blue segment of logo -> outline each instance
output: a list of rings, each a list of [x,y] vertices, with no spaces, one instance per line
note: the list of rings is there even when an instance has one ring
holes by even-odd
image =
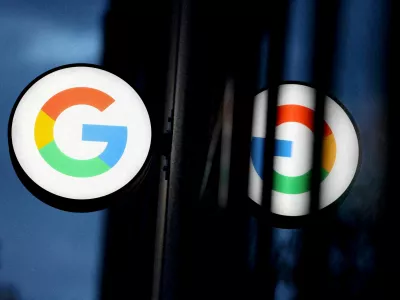
[[[290,158],[292,154],[292,141],[282,140],[276,140],[275,143],[275,156],[284,157]]]
[[[255,170],[262,180],[263,178],[263,170],[264,148],[264,144],[265,138],[253,137],[251,145],[251,157]],[[291,157],[292,153],[292,141],[282,140],[275,140],[275,156],[283,157],[287,157],[287,158]]]
[[[123,126],[96,125],[87,124],[83,124],[82,133],[82,141],[102,142],[106,142],[108,143],[105,149],[99,156],[100,159],[107,164],[110,168],[114,166],[119,160],[122,156],[126,146],[127,140],[127,127]]]

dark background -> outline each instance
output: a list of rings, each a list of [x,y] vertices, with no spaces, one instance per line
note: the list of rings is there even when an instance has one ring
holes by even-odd
[[[136,204],[122,204],[111,211],[82,214],[67,213],[47,206],[30,195],[17,178],[10,163],[6,135],[9,113],[20,92],[31,80],[51,68],[68,63],[105,63],[106,67],[132,84],[145,101],[163,94],[165,87],[161,79],[164,73],[152,74],[149,70],[164,70],[168,59],[167,48],[169,28],[157,28],[162,22],[152,22],[136,12],[155,10],[151,17],[159,20],[169,14],[156,13],[168,9],[168,5],[160,9],[160,2],[137,4],[136,11],[122,1],[112,1],[111,13],[107,15],[110,5],[107,1],[89,0],[84,1],[0,0],[0,128],[3,138],[0,142],[0,164],[1,170],[0,197],[0,290],[13,289],[24,299],[57,300],[100,299],[102,268],[112,265],[122,267],[122,274],[116,266],[103,287],[103,295],[109,293],[108,283],[114,281],[114,290],[148,290],[152,270],[149,270],[152,245],[151,238],[143,235],[152,230],[151,219],[138,222],[141,210],[154,211],[154,195],[149,196],[149,204],[144,204],[146,195],[140,197]],[[334,69],[332,94],[342,102],[353,116],[360,130],[362,157],[361,171],[351,192],[337,213],[335,232],[330,233],[332,242],[329,257],[332,287],[340,295],[364,295],[374,279],[376,242],[373,229],[378,216],[382,185],[384,181],[383,152],[386,146],[383,68],[388,20],[387,1],[361,0],[343,1],[340,13],[340,21]],[[292,0],[289,7],[290,12],[284,74],[285,80],[311,81],[310,65],[313,57],[311,38],[314,0]],[[293,276],[301,243],[301,230],[275,229],[273,233],[273,245],[278,272],[275,299],[296,299],[296,280]],[[259,89],[265,88],[266,55],[268,51],[268,31],[264,42],[260,43],[260,64]],[[114,247],[128,247],[120,254],[111,248],[103,247],[104,240],[109,242],[104,234],[106,225],[113,229]],[[161,127],[161,114],[156,113],[157,101],[149,101],[150,111]],[[146,47],[135,47],[135,41],[146,41]],[[108,249],[107,264],[103,264],[104,249]],[[146,243],[138,250],[134,250],[138,241]],[[140,236],[135,240],[130,239],[130,235]],[[147,29],[154,35],[144,34]],[[134,258],[126,262],[128,256]],[[104,49],[107,55],[103,60]],[[103,31],[106,23],[108,30]]]

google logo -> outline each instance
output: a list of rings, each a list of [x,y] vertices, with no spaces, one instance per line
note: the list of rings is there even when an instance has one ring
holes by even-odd
[[[13,109],[9,124],[9,144],[11,160],[18,176],[27,189],[40,200],[55,207],[70,211],[92,211],[107,207],[119,195],[137,184],[147,171],[149,165],[152,134],[150,118],[146,108],[140,97],[129,84],[115,75],[93,65],[80,64],[63,66],[49,71],[36,78],[21,94]]]
[[[92,177],[106,172],[116,164],[122,156],[126,146],[127,138],[127,126],[115,126],[83,124],[82,139],[86,141],[99,142],[108,142],[107,148],[97,157],[90,159],[82,160],[74,159],[64,154],[58,147],[54,139],[54,126],[58,117],[62,112],[71,107],[77,105],[88,105],[102,111],[114,103],[114,99],[108,95],[98,90],[84,87],[79,87],[62,91],[51,98],[47,101],[38,114],[35,125],[35,139],[36,145],[43,159],[52,167],[56,170],[66,175],[77,177]]]
[[[280,86],[278,99],[273,178],[271,212],[279,216],[286,217],[300,217],[308,214],[312,160],[314,107],[315,91],[312,87],[299,83],[285,83]],[[359,168],[360,156],[359,141],[355,124],[348,113],[338,101],[326,96],[321,178],[320,210],[328,206],[344,196],[353,182]],[[253,116],[249,184],[249,198],[260,205],[263,180],[263,157],[265,134],[266,115],[268,99],[267,91],[263,91],[256,96]]]

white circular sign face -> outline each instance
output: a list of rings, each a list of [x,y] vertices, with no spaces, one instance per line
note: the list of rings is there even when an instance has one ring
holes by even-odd
[[[107,196],[119,190],[131,182],[143,167],[149,154],[152,134],[150,120],[146,107],[139,96],[130,85],[115,75],[94,66],[82,65],[64,66],[49,72],[39,78],[21,95],[10,124],[10,143],[16,160],[26,175],[36,184],[46,191],[61,197],[76,200],[88,200]]]
[[[313,131],[313,123],[315,103],[315,89],[304,85],[288,83],[280,86],[279,91],[277,113],[277,122],[275,142],[274,171],[271,210],[274,214],[291,217],[307,215],[310,201],[310,179],[312,163]],[[320,210],[338,200],[347,191],[357,172],[360,156],[359,141],[355,126],[347,112],[333,99],[326,97],[323,145],[322,178],[320,200]],[[252,142],[252,149],[250,163],[249,188],[249,197],[259,205],[261,200],[263,178],[263,155],[267,106],[267,91],[263,91],[256,96],[253,117]]]

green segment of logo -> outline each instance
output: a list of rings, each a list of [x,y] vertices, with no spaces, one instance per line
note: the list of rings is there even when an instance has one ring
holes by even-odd
[[[41,148],[39,151],[44,160],[53,168],[58,171],[66,175],[83,178],[96,176],[106,172],[111,168],[98,157],[91,159],[86,160],[82,160],[74,159],[64,154],[58,147],[54,140],[52,142]]]
[[[298,176],[291,177],[282,175],[275,171],[274,170],[273,190],[283,193],[288,194],[299,194],[304,193],[310,190],[311,171],[308,172],[302,175]],[[322,168],[321,171],[321,181],[325,179],[328,175],[330,173]]]

